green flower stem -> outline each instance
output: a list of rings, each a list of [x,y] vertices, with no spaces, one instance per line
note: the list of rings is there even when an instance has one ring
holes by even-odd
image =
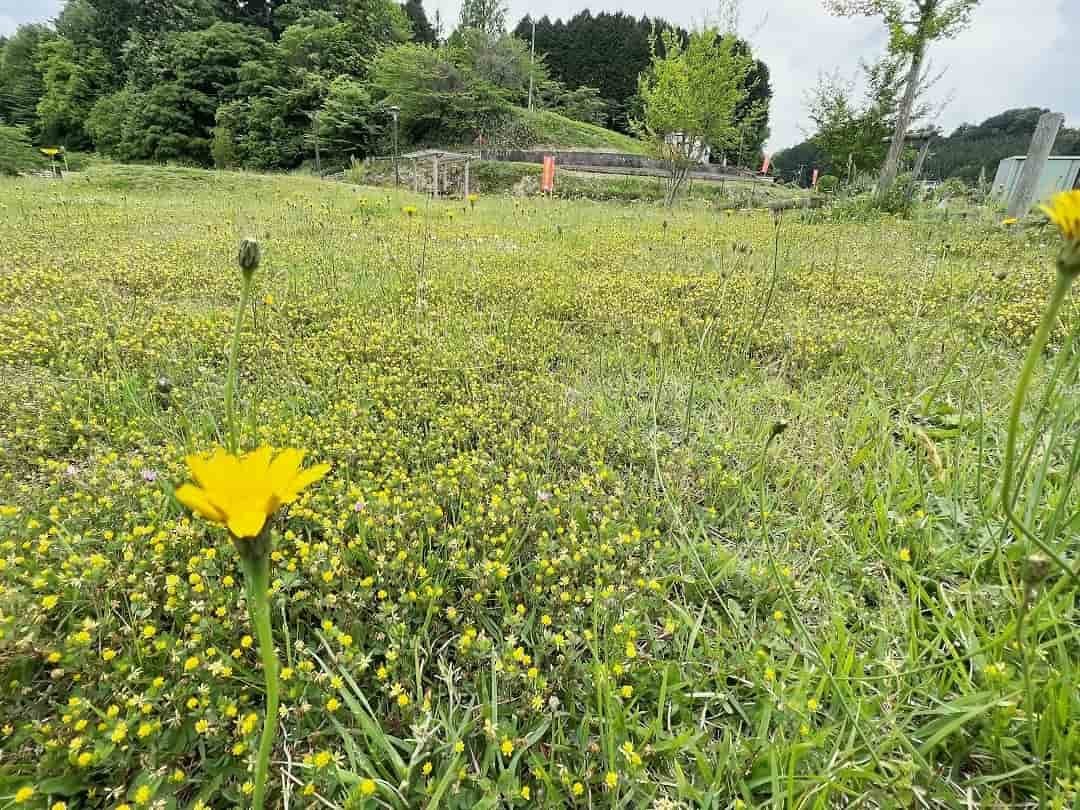
[[[1017,531],[1034,543],[1046,554],[1071,578],[1080,579],[1065,560],[1042,538],[1029,531],[1015,514],[1013,509],[1015,497],[1013,486],[1016,450],[1022,412],[1037,364],[1049,340],[1076,273],[1061,264],[1059,268],[1052,297],[1040,323],[1023,365],[1013,400],[1008,423],[1008,433],[1003,465],[1002,502],[1007,518]]]
[[[255,784],[251,807],[255,810],[263,810],[268,771],[276,729],[279,700],[279,665],[275,652],[271,625],[269,595],[269,576],[270,562],[268,553],[242,554],[240,558],[245,575],[245,585],[250,616],[258,642],[264,671],[266,690],[266,709],[256,765]]]
[[[241,297],[236,312],[229,358],[225,391],[225,407],[228,430],[228,447],[230,452],[234,454],[238,453],[239,447],[239,437],[235,410],[234,397],[236,386],[237,365],[240,337],[244,315],[248,305],[251,291],[253,275],[243,274]]]

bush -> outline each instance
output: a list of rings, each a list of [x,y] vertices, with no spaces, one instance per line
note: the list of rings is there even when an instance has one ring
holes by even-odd
[[[31,145],[27,131],[21,127],[0,126],[0,175],[15,175],[41,166],[43,162],[40,156]]]
[[[830,194],[834,193],[839,189],[840,181],[835,175],[829,174],[825,174],[819,178],[817,187],[819,192],[826,194]]]
[[[877,206],[882,212],[906,217],[910,216],[915,203],[917,189],[916,182],[910,173],[906,173],[899,176],[885,195],[881,196],[877,201]]]

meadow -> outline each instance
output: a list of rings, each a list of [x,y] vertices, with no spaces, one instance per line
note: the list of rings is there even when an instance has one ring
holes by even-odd
[[[1080,535],[1080,352],[1072,344],[1080,319],[1074,294],[1054,332],[1021,423],[1017,510],[1026,532],[1013,532],[1000,507],[1000,481],[1011,399],[1026,350],[1052,291],[1060,236],[1051,226],[1005,227],[994,214],[836,221],[821,213],[722,210],[699,200],[677,207],[483,195],[472,203],[293,177],[98,166],[62,181],[0,178],[0,805],[61,809],[244,808],[264,703],[262,677],[235,553],[225,534],[181,508],[172,494],[188,477],[184,456],[225,442],[222,395],[240,281],[235,255],[241,237],[257,237],[263,254],[240,344],[238,400],[245,445],[297,446],[333,469],[274,522],[270,596],[283,702],[270,782],[272,807],[579,808],[1076,807],[1080,801],[1080,715],[1076,581],[1040,556],[1028,533],[1073,560]]]

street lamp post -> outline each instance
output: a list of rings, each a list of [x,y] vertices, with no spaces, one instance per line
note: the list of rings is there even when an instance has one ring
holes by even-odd
[[[398,128],[400,109],[399,105],[389,106],[389,110],[392,117],[393,125],[393,146],[394,160],[395,188],[400,185],[398,146]]]

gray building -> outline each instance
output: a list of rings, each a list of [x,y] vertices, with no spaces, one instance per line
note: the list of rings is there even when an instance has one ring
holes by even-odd
[[[1057,192],[1080,188],[1080,156],[1051,156],[1047,162],[1038,183],[1035,202],[1043,202]],[[996,173],[991,194],[994,198],[1004,201],[1009,199],[1019,179],[1026,157],[1021,155],[1002,159]]]

